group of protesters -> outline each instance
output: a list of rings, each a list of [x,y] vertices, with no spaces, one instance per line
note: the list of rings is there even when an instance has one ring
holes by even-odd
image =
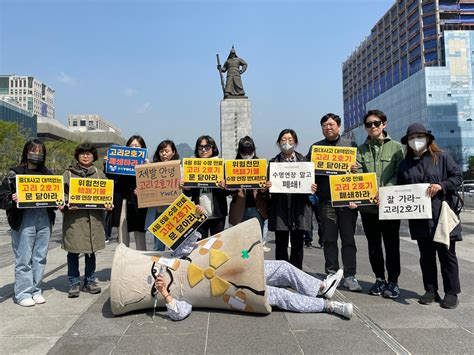
[[[379,220],[378,205],[358,206],[353,202],[347,207],[333,207],[328,176],[316,175],[311,194],[270,193],[271,182],[258,189],[228,189],[224,180],[215,188],[182,187],[183,193],[189,197],[208,218],[198,229],[203,239],[223,231],[228,217],[229,224],[234,225],[255,217],[260,223],[265,251],[270,251],[266,242],[266,229],[275,233],[275,259],[287,261],[298,269],[302,269],[305,237],[312,234],[314,209],[318,214],[318,224],[325,261],[324,271],[328,275],[335,275],[343,269],[343,286],[354,292],[361,292],[362,288],[356,278],[357,268],[356,259],[357,249],[354,237],[359,211],[368,244],[369,259],[374,275],[374,283],[367,293],[395,300],[401,294],[398,283],[401,270],[400,261],[400,220]],[[410,124],[400,142],[391,139],[387,131],[387,116],[379,110],[371,110],[364,116],[363,121],[368,137],[359,147],[352,141],[341,136],[341,118],[329,112],[319,120],[324,139],[313,144],[319,146],[357,147],[357,163],[351,167],[351,173],[376,173],[378,187],[408,184],[429,183],[427,194],[431,197],[432,219],[409,219],[410,237],[417,241],[425,293],[418,300],[422,305],[440,301],[442,307],[452,309],[457,307],[460,290],[459,269],[455,250],[456,242],[462,240],[460,224],[451,232],[449,247],[433,241],[443,200],[454,207],[462,181],[462,172],[449,155],[436,146],[434,135],[419,123]],[[34,138],[25,144],[19,166],[12,168],[3,181],[0,192],[1,208],[6,209],[15,257],[15,274],[14,299],[17,304],[26,307],[44,303],[41,286],[48,250],[48,244],[55,218],[54,208],[17,208],[16,175],[50,175],[46,162],[46,146],[40,141]],[[74,155],[75,163],[66,169],[63,175],[66,195],[71,177],[102,179],[114,179],[114,203],[105,212],[110,214],[112,226],[118,228],[119,241],[129,246],[132,231],[137,249],[146,250],[146,230],[167,207],[139,208],[136,192],[136,180],[134,176],[106,174],[94,165],[99,153],[94,146],[86,142],[77,146]],[[96,280],[96,252],[105,247],[104,210],[71,208],[66,201],[59,209],[63,215],[62,246],[67,253],[67,266],[70,288],[67,297],[78,298],[81,292],[100,293],[101,289]],[[307,155],[298,152],[298,135],[293,129],[283,129],[276,140],[279,151],[270,162],[300,162],[311,161],[311,147]],[[217,144],[211,136],[203,135],[197,139],[194,151],[195,158],[211,159],[220,156]],[[173,141],[164,139],[158,146],[152,158],[153,163],[181,159]],[[247,136],[240,139],[235,159],[258,159],[255,142]],[[126,143],[127,147],[148,148],[142,136],[134,135]],[[438,291],[436,254],[440,264],[445,296],[441,299]],[[82,287],[79,269],[79,254],[84,254],[85,270]],[[161,252],[166,246],[154,237],[154,249]],[[340,237],[342,262],[340,265],[338,242]],[[230,206],[226,203],[228,196],[232,196]]]

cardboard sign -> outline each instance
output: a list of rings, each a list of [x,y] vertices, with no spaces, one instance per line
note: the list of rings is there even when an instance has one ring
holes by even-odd
[[[189,236],[196,231],[199,227],[207,218],[207,215],[196,214],[196,205],[182,193],[150,226],[148,229],[151,233],[168,247],[174,250]]]
[[[270,180],[272,184],[270,188],[270,193],[289,193],[312,194],[311,186],[314,182],[314,165],[310,162],[270,162]]]
[[[175,161],[153,163],[149,164],[143,164],[135,167],[136,173],[138,207],[141,208],[148,207],[165,206],[169,205],[179,196],[180,192],[179,180],[181,176],[180,169],[180,160],[173,160]]]
[[[243,159],[239,160],[225,160],[225,175],[226,185],[230,188],[259,189],[266,186],[267,176],[267,163],[265,159],[248,159],[246,160]]]
[[[70,178],[69,195],[69,207],[76,207],[80,209],[103,209],[107,207],[111,207],[113,204],[113,193],[114,181],[106,179],[76,178]]]
[[[371,205],[376,204],[377,188],[377,179],[375,173],[363,173],[361,174],[335,175],[329,177],[330,183],[332,206],[337,207],[349,206],[349,202],[353,202],[358,205]]]
[[[383,220],[414,219],[432,219],[432,212],[431,199],[428,194],[427,191],[429,183],[423,183],[421,184],[415,184],[381,187],[379,190],[379,219]]]
[[[145,163],[147,156],[147,149],[141,148],[136,148],[120,146],[112,146],[107,150],[106,173],[122,175],[135,175],[135,166]]]
[[[189,187],[202,187],[217,188],[219,187],[218,183],[224,179],[224,159],[187,158],[183,158],[183,178],[184,186]]]
[[[64,204],[64,196],[63,177],[59,175],[16,175],[16,189],[18,198],[17,207],[22,208],[56,207]]]
[[[314,145],[312,147],[311,161],[314,163],[315,175],[332,175],[347,174],[351,172],[351,166],[356,164],[356,158],[357,148],[353,147],[320,146]]]

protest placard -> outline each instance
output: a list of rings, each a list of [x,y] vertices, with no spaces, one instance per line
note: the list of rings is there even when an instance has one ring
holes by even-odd
[[[414,219],[431,219],[432,217],[431,199],[427,192],[429,183],[423,183],[419,184],[413,184],[381,187],[379,190],[379,219],[383,220]]]
[[[375,173],[363,173],[360,174],[334,175],[329,177],[331,194],[332,206],[337,207],[349,206],[350,201],[358,205],[371,205],[376,204],[377,188],[377,179]]]
[[[63,177],[59,175],[16,175],[16,186],[18,199],[17,206],[19,208],[56,207],[64,204],[64,196]]]
[[[312,194],[311,186],[314,182],[314,165],[310,162],[270,162],[270,180],[272,184],[270,188],[270,193],[293,193]]]
[[[170,205],[180,194],[180,190],[179,181],[181,176],[180,169],[180,160],[172,160],[174,161],[152,163],[150,164],[143,164],[135,167],[136,175],[138,207],[140,208]]]
[[[209,159],[199,158],[183,158],[183,182],[185,187],[204,187],[215,188],[219,187],[218,183],[224,179],[224,160],[216,158]]]
[[[106,169],[106,173],[116,174],[121,175],[135,175],[135,166],[145,163],[147,156],[147,149],[143,148],[136,148],[121,146],[111,146],[107,152]]]
[[[258,189],[266,186],[267,174],[267,161],[264,159],[242,159],[238,160],[225,160],[225,175],[226,185],[230,188]]]
[[[150,226],[148,229],[151,233],[168,247],[174,250],[189,236],[196,231],[199,227],[207,218],[207,215],[196,213],[196,205],[182,193]]]
[[[113,205],[113,195],[114,181],[106,179],[76,178],[71,178],[69,188],[69,207],[76,207],[79,209],[104,209]]]
[[[312,146],[311,161],[314,163],[315,175],[333,175],[346,174],[351,172],[351,166],[356,164],[356,158],[357,148],[353,147],[322,146],[321,146],[314,145]]]

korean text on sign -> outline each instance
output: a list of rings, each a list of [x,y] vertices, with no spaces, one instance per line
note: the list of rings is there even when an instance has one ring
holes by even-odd
[[[331,194],[332,206],[337,207],[349,206],[350,201],[358,205],[371,205],[376,204],[377,188],[377,179],[375,173],[364,173],[362,174],[334,175],[329,177]]]
[[[135,175],[135,166],[145,163],[147,156],[147,149],[141,148],[137,148],[118,146],[112,146],[107,150],[106,173],[125,175]]]
[[[314,163],[315,175],[337,175],[350,173],[352,164],[353,166],[356,162],[356,158],[357,148],[353,147],[339,147],[321,146],[313,145],[312,148],[311,161]]]
[[[180,168],[181,169],[179,160],[174,161],[153,163],[136,166],[136,174],[138,206],[140,208],[146,207],[165,206],[169,205],[177,198],[180,193],[179,181],[181,176]]]
[[[266,186],[267,174],[267,163],[265,159],[243,159],[239,160],[225,160],[225,175],[226,185],[230,188],[261,188]]]
[[[191,187],[202,187],[217,188],[220,181],[224,180],[224,160],[222,159],[187,158],[183,158],[183,178],[184,186]]]
[[[114,181],[106,179],[75,178],[74,178],[70,178],[69,195],[69,207],[76,207],[80,209],[102,209],[113,206],[113,193]]]
[[[174,250],[189,236],[198,229],[201,224],[207,219],[206,215],[196,213],[196,205],[188,198],[182,193],[150,226],[148,230],[168,247]]]
[[[314,165],[310,162],[270,162],[269,177],[272,184],[270,188],[270,193],[293,193],[312,194],[311,186],[314,182]]]
[[[381,187],[379,190],[379,219],[383,220],[402,219],[432,219],[431,199],[428,194],[427,191],[429,184],[427,183],[422,184],[414,184],[395,186]]]
[[[18,197],[17,208],[55,207],[65,204],[64,203],[64,198],[63,177],[58,175],[17,175],[16,178],[17,193]]]

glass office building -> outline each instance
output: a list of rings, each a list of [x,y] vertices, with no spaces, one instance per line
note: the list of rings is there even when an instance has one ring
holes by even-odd
[[[33,138],[37,136],[37,122],[36,117],[32,113],[3,100],[0,100],[0,120],[3,121],[17,123],[21,131],[29,138]]]
[[[393,138],[398,139],[405,134],[406,128],[412,122],[423,122],[436,137],[438,144],[451,152],[456,161],[466,169],[469,156],[474,154],[474,136],[472,128],[473,109],[472,92],[473,81],[472,70],[472,62],[474,46],[474,4],[467,1],[425,0],[398,0],[372,30],[371,34],[343,65],[344,115],[345,135],[354,137],[359,145],[366,136],[366,132],[362,125],[363,114],[371,109],[379,109],[385,112],[389,119],[388,131]]]

